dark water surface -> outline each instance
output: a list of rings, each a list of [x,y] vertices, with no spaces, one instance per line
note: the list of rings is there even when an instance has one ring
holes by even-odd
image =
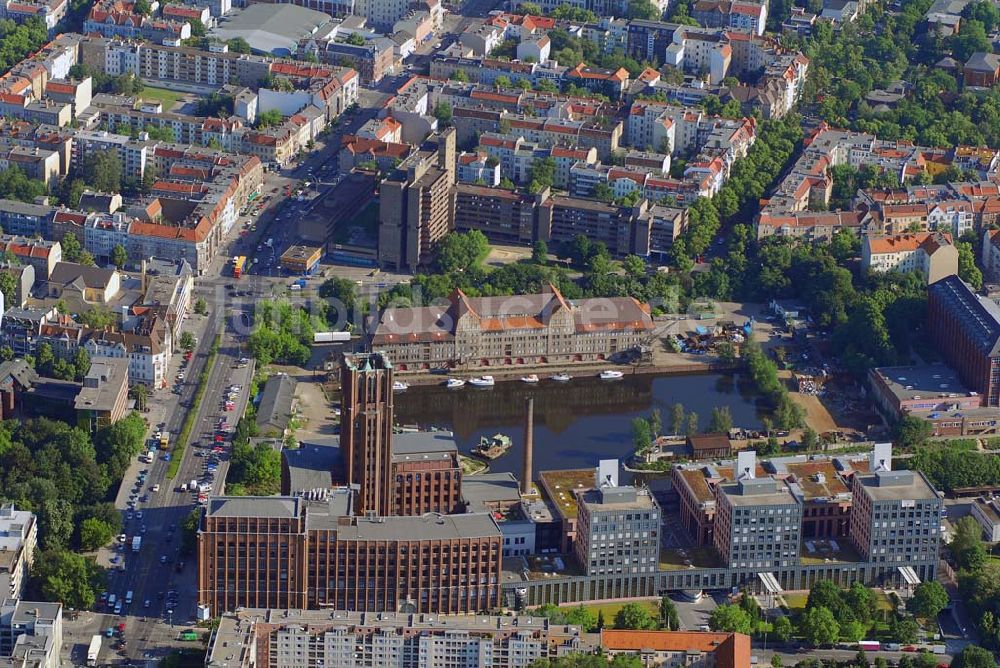
[[[688,412],[697,412],[701,429],[707,428],[713,407],[729,405],[735,427],[758,428],[763,409],[757,405],[758,396],[753,385],[737,374],[662,375],[629,375],[617,381],[602,381],[595,377],[576,377],[564,384],[544,379],[536,386],[520,382],[499,382],[492,389],[480,389],[469,386],[451,391],[441,386],[417,386],[397,395],[395,402],[396,421],[400,424],[443,428],[454,432],[461,452],[469,454],[481,437],[499,433],[510,435],[515,443],[509,453],[491,463],[491,471],[520,473],[523,450],[523,425],[526,397],[534,396],[534,472],[552,469],[592,467],[603,458],[625,459],[632,451],[631,420],[638,416],[648,416],[653,407],[660,408],[665,430],[669,429],[671,407],[679,401]]]

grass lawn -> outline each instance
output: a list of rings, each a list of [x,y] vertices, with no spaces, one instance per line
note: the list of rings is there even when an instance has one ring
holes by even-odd
[[[781,595],[791,611],[805,610],[809,593],[808,591],[785,593]],[[874,590],[876,612],[890,612],[894,610],[892,603],[888,595],[880,591]]]
[[[630,602],[635,603],[646,609],[652,616],[657,617],[659,613],[658,601],[625,601],[583,606],[596,616],[602,612],[606,623],[610,626],[617,612],[625,605]],[[573,608],[578,607],[575,605],[569,605],[564,608]]]
[[[162,103],[165,111],[169,111],[180,101],[185,98],[186,94],[184,92],[171,90],[163,88],[152,87],[148,85],[144,87],[140,97],[146,100],[155,100]]]
[[[805,609],[808,597],[808,592],[795,592],[782,594],[782,597],[791,611],[803,610]]]
[[[889,596],[884,591],[874,590],[875,598],[876,612],[893,612],[895,609]]]

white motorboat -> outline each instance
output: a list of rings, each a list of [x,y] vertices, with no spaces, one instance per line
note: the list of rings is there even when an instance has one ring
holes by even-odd
[[[531,374],[520,378],[522,382],[531,384],[538,383],[540,379],[536,374]]]
[[[446,383],[446,387],[449,389],[457,389],[463,387],[466,383],[466,381],[461,379],[455,378],[449,378]]]
[[[615,370],[605,370],[600,372],[599,377],[603,380],[608,380],[621,379],[624,375],[621,371]]]
[[[495,380],[493,376],[489,375],[485,375],[481,377],[476,377],[469,380],[469,384],[476,387],[480,387],[484,388],[489,387],[493,387],[495,384]]]
[[[393,391],[400,392],[405,391],[409,388],[408,384],[402,381],[394,381],[393,386]]]
[[[567,382],[572,379],[572,376],[566,373],[558,373],[549,377],[549,379],[553,381],[560,382]]]

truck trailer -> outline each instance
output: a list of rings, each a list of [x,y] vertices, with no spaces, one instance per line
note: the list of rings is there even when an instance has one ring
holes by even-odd
[[[88,648],[86,666],[97,666],[98,664],[99,655],[102,644],[102,639],[100,635],[93,635]]]

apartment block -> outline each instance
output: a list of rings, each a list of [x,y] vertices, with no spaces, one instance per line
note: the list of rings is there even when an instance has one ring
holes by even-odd
[[[499,166],[485,152],[469,153],[462,153],[457,156],[457,171],[456,178],[458,182],[469,183],[479,183],[494,187],[500,186],[501,174]]]
[[[931,284],[945,277],[958,273],[958,252],[952,242],[951,233],[922,232],[924,233],[889,236],[865,235],[862,241],[862,266],[865,270],[880,273],[892,271],[905,273],[914,272],[921,276],[926,284]]]
[[[56,210],[53,206],[26,203],[14,200],[0,199],[0,229],[8,234],[31,238],[49,236],[50,225]]]
[[[62,258],[61,244],[57,241],[47,241],[42,239],[23,237],[7,234],[0,234],[0,252],[11,253],[21,263],[30,265],[35,269],[37,278],[47,280],[50,275]]]
[[[391,176],[381,184],[378,259],[383,266],[398,269],[407,268],[412,271],[431,262],[436,244],[453,228],[456,152],[455,129],[448,128],[428,141],[417,151],[401,163]]]
[[[619,652],[638,651],[640,647],[656,647],[660,652],[667,643],[714,659],[724,665],[733,638],[747,638],[730,634],[652,632],[640,641],[623,633],[606,639],[597,633],[587,633],[576,626],[551,624],[547,619],[523,615],[511,616],[441,617],[437,615],[327,611],[249,609],[224,615],[210,641],[207,663],[238,668],[302,668],[320,663],[351,668],[374,665],[405,666],[409,668],[430,668],[441,665],[458,666],[476,665],[485,668],[524,668],[541,659],[556,658],[579,652],[593,653],[605,643]]]
[[[6,665],[17,666],[21,668],[58,668],[62,665],[61,656],[63,637],[62,603],[24,601],[5,597],[0,604],[0,661]]]
[[[20,598],[25,587],[37,544],[37,523],[35,515],[31,511],[19,510],[11,503],[0,504],[0,593],[3,598]]]
[[[535,239],[535,223],[537,202],[540,197],[521,192],[464,183],[459,183],[455,189],[455,230],[461,232],[477,229],[493,242],[502,243],[531,244]]]
[[[731,28],[748,32],[754,35],[761,36],[764,32],[767,15],[767,5],[758,3],[727,0],[700,0],[694,4],[690,14],[701,26],[715,28]]]

